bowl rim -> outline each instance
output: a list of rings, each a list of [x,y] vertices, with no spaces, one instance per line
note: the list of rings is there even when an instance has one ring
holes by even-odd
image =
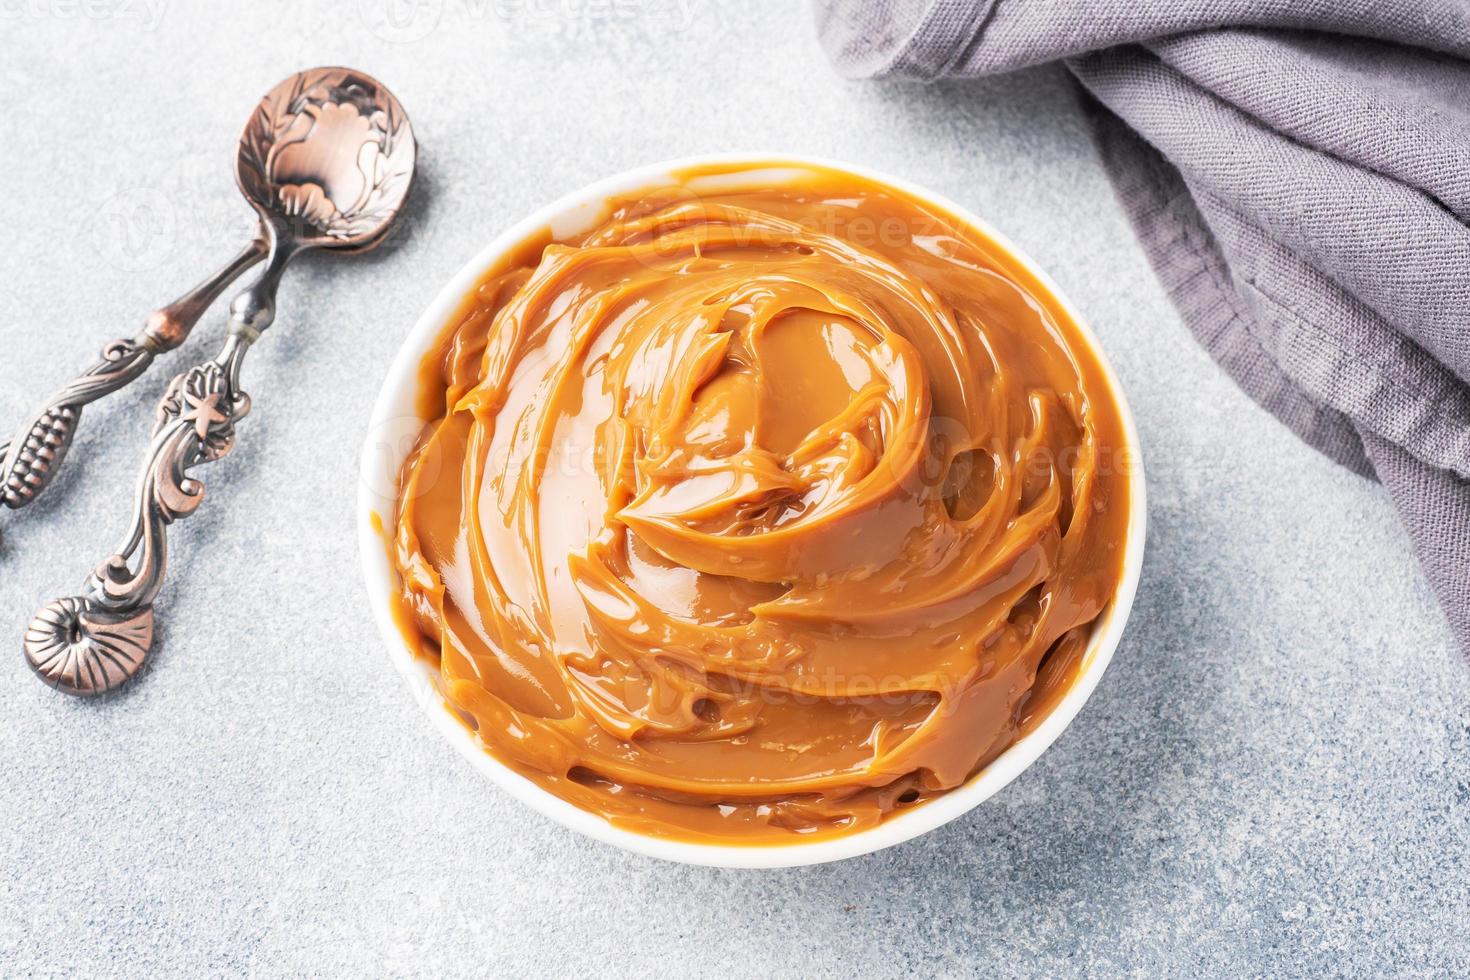
[[[623,170],[558,198],[502,231],[478,251],[438,292],[399,346],[375,400],[361,454],[356,508],[359,560],[373,615],[390,658],[435,727],[479,771],[515,799],[574,832],[633,853],[686,864],[730,868],[776,868],[813,865],[860,856],[911,840],[968,813],[1015,779],[1056,741],[1095,690],[1121,639],[1141,576],[1147,517],[1144,468],[1135,422],[1118,377],[1090,326],[1047,273],[1006,236],[959,203],[902,179],[859,165],[817,157],[783,153],[720,153],[684,157]],[[395,619],[391,599],[394,575],[388,560],[387,537],[396,495],[397,474],[411,444],[407,425],[396,439],[389,437],[396,425],[411,419],[413,436],[424,424],[416,411],[422,360],[484,274],[532,235],[597,220],[609,198],[670,181],[676,173],[698,167],[732,167],[740,172],[816,168],[846,173],[892,187],[971,225],[1021,264],[1069,315],[1096,358],[1121,414],[1130,469],[1130,510],[1122,581],[1089,645],[1082,671],[1048,717],[962,786],[865,831],[805,842],[761,845],[701,843],[655,837],[619,827],[556,796],[495,758],[455,715],[434,684],[433,670],[410,650]]]

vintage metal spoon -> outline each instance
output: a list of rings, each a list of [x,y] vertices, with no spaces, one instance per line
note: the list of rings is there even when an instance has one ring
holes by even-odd
[[[147,459],[138,483],[132,524],[118,552],[98,566],[88,580],[86,594],[56,600],[41,608],[26,630],[23,652],[40,678],[68,694],[93,695],[116,688],[140,671],[153,642],[153,604],[166,575],[167,525],[192,513],[203,499],[204,485],[187,474],[193,466],[220,458],[233,447],[235,423],[248,413],[251,399],[239,388],[240,366],[249,347],[274,320],[276,291],[286,266],[298,253],[315,248],[365,252],[381,243],[404,205],[413,177],[416,147],[408,118],[393,95],[369,75],[341,68],[318,68],[297,74],[270,90],[242,134],[235,169],[240,189],[257,213],[268,260],[256,279],[231,302],[227,338],[218,356],[174,377],[158,409]]]
[[[70,383],[52,394],[8,443],[0,443],[0,504],[16,510],[34,501],[53,480],[66,455],[78,427],[83,407],[129,384],[146,371],[156,357],[182,344],[200,318],[225,288],[266,254],[266,241],[258,237],[205,281],[172,303],[153,312],[139,335],[108,342],[98,359]]]

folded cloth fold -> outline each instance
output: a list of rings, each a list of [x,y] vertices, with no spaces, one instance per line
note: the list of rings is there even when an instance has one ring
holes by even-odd
[[[1462,650],[1470,654],[1470,60],[1470,5],[1461,0],[851,0],[814,0],[819,34],[837,69],[854,77],[976,77],[1061,59],[1084,90],[1083,101],[1105,168],[1156,272],[1198,340],[1248,394],[1310,444],[1355,471],[1382,481],[1395,503]]]

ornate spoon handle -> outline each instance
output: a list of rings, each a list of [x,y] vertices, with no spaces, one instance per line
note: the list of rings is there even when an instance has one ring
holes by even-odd
[[[153,606],[167,571],[167,525],[192,514],[203,500],[205,486],[188,474],[191,467],[221,458],[233,448],[236,423],[248,413],[251,399],[239,388],[240,368],[247,350],[274,318],[274,298],[279,279],[295,249],[275,247],[261,276],[232,303],[229,335],[218,356],[174,377],[158,408],[147,457],[137,487],[132,524],[120,549],[92,572],[84,594],[51,601],[36,614],[25,633],[24,650],[28,663],[41,678],[64,693],[92,696],[118,687],[141,669],[153,642]]]
[[[147,370],[157,355],[181,345],[205,311],[231,282],[266,254],[266,241],[258,237],[214,274],[174,302],[154,312],[143,330],[135,338],[115,340],[103,349],[100,359],[52,396],[32,414],[31,419],[8,443],[0,443],[0,502],[15,510],[35,500],[53,480],[69,449],[84,406],[128,385]]]

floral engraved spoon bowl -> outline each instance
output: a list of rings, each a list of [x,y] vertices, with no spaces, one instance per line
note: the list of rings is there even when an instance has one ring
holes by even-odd
[[[266,264],[254,280],[231,302],[227,338],[217,356],[174,377],[158,409],[147,456],[137,487],[132,522],[119,550],[93,570],[83,594],[51,601],[35,615],[24,636],[24,654],[31,668],[48,684],[71,695],[95,695],[118,687],[140,671],[154,642],[153,606],[166,574],[168,525],[192,513],[203,499],[204,485],[188,474],[191,467],[223,457],[234,446],[235,424],[249,412],[250,399],[240,387],[240,368],[247,350],[275,320],[277,289],[287,264],[302,251],[321,248],[353,254],[380,246],[404,207],[413,178],[416,146],[409,120],[395,97],[374,78],[348,68],[310,68],[281,82],[263,98],[241,135],[235,174],[241,191],[257,213]]]

